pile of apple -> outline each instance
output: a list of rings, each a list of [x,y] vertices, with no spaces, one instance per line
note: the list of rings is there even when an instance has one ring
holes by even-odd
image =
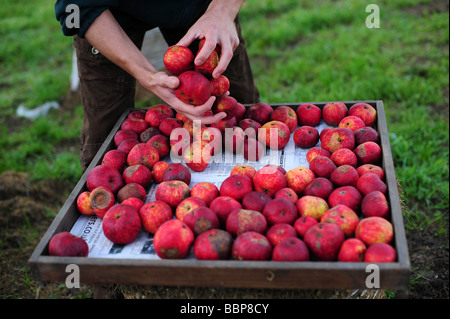
[[[162,104],[131,112],[114,137],[115,148],[105,154],[101,163],[88,173],[85,191],[77,198],[77,207],[81,214],[102,218],[102,225],[105,236],[114,243],[127,244],[133,241],[142,229],[154,235],[154,249],[159,257],[177,259],[186,257],[192,252],[197,259],[217,259],[293,261],[392,262],[396,261],[396,249],[392,246],[393,234],[384,171],[381,166],[380,136],[375,128],[376,111],[370,104],[358,103],[348,108],[343,102],[330,102],[322,109],[312,104],[302,104],[296,110],[286,105],[275,109],[263,102],[248,107],[240,120],[233,118],[214,125],[201,127],[200,141],[193,133],[191,121]],[[254,152],[245,153],[250,142],[280,149],[286,145],[291,133],[297,147],[308,149],[307,154],[308,167],[302,166],[286,171],[281,166],[267,165],[258,170],[247,164],[236,165],[219,188],[207,181],[190,186],[192,171],[202,171],[208,163],[169,163],[164,160],[171,152],[186,160],[196,142],[201,144],[201,149],[209,147],[208,154],[213,154],[216,146],[208,130],[214,129],[224,133],[226,127],[233,128],[233,138],[223,145],[225,151],[244,154],[246,158],[259,155]],[[49,251],[51,255],[88,256],[87,246],[82,239],[65,232],[55,235],[50,242]],[[147,191],[153,183],[157,183],[154,201],[146,202]],[[182,139],[172,137],[176,129],[187,132]],[[315,127],[323,120],[329,125],[319,133]],[[277,128],[278,133],[268,137],[270,130],[260,130],[265,127]],[[180,144],[186,147],[178,149],[173,147]]]
[[[211,110],[206,115],[225,111],[228,115],[216,124],[205,125],[192,120],[163,104],[154,105],[147,110],[137,110],[130,113],[114,136],[115,147],[105,154],[100,165],[93,168],[87,175],[86,188],[77,198],[77,207],[80,213],[101,218],[104,235],[116,244],[130,244],[142,229],[154,235],[154,249],[160,258],[183,259],[192,252],[197,259],[217,260],[222,259],[291,261],[394,262],[397,257],[392,242],[394,236],[391,222],[384,171],[381,166],[380,136],[375,128],[376,110],[370,104],[358,103],[348,107],[343,102],[329,102],[322,109],[313,104],[301,104],[295,110],[287,105],[274,108],[262,101],[247,108],[227,94],[229,82],[225,75],[213,80],[211,73],[219,62],[220,46],[216,49],[202,66],[194,66],[194,54],[188,47],[172,46],[165,54],[164,63],[169,73],[178,76],[181,84],[175,93],[180,100],[193,105],[203,105],[213,94],[217,97]],[[201,172],[207,167],[211,158],[219,150],[243,155],[249,161],[258,161],[267,147],[279,150],[286,146],[292,133],[296,147],[308,149],[306,157],[309,167],[302,166],[286,171],[281,166],[267,165],[258,170],[249,165],[236,165],[219,188],[207,181],[191,186],[191,170]],[[67,232],[54,235],[49,244],[49,254],[63,256],[88,256],[88,248],[84,240]],[[146,202],[147,193],[153,183],[157,184],[154,201]],[[329,126],[319,133],[316,128],[322,120]],[[180,163],[164,161],[170,155],[180,158]]]

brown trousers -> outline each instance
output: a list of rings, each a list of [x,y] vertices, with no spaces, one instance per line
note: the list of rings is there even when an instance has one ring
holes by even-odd
[[[81,135],[80,160],[83,172],[85,171],[119,118],[126,109],[134,107],[136,80],[122,69],[110,61],[100,53],[85,39],[74,36],[74,47],[76,51],[80,81],[81,98],[84,114]],[[230,95],[236,98],[240,103],[251,104],[259,101],[259,93],[254,81],[252,72],[238,18],[235,20],[240,42],[239,47],[235,50],[234,55],[224,75],[230,79]],[[188,29],[166,30],[160,29],[169,46],[177,43]],[[137,47],[141,48],[145,33],[144,31],[137,32],[126,32]]]

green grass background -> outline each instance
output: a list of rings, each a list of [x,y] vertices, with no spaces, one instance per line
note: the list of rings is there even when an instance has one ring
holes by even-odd
[[[345,100],[383,100],[386,109],[389,134],[397,176],[404,192],[406,228],[419,230],[437,224],[437,236],[445,234],[449,208],[449,127],[448,123],[449,51],[449,11],[428,10],[439,1],[425,0],[370,1],[356,0],[326,1],[302,0],[249,0],[242,7],[240,17],[244,35],[262,100],[270,103]],[[49,115],[33,121],[19,119],[14,115],[19,104],[32,108],[49,101],[60,100],[68,93],[72,53],[71,38],[63,36],[54,15],[53,2],[44,0],[0,0],[0,173],[10,170],[28,172],[34,179],[61,178],[75,184],[81,176],[77,150],[69,150],[61,147],[66,141],[77,139],[80,132],[82,113],[80,104],[68,114],[51,110]],[[378,4],[380,11],[380,28],[368,29],[364,23],[368,14],[365,10],[368,3]]]

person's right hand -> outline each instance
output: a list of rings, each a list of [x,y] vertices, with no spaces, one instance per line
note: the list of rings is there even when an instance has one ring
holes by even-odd
[[[152,92],[172,107],[178,112],[183,114],[193,120],[201,120],[202,124],[210,124],[218,122],[227,115],[223,112],[210,116],[202,116],[203,113],[210,110],[216,98],[212,96],[202,105],[196,106],[185,103],[178,99],[175,94],[175,90],[179,85],[179,79],[175,76],[173,76],[161,71],[152,73],[150,75],[146,80],[141,80],[140,82],[143,87]]]

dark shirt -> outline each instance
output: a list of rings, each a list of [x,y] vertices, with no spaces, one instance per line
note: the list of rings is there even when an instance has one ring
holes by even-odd
[[[83,37],[91,24],[105,10],[109,9],[123,29],[128,30],[138,29],[141,30],[148,30],[157,27],[168,29],[182,28],[193,24],[201,15],[206,9],[211,0],[165,0],[161,1],[153,0],[57,0],[55,4],[55,12],[56,18],[61,24],[63,34],[67,36],[77,35]],[[65,9],[72,4],[77,5],[79,9],[79,28],[71,27],[70,23],[66,25],[66,18],[73,18],[74,10]]]

